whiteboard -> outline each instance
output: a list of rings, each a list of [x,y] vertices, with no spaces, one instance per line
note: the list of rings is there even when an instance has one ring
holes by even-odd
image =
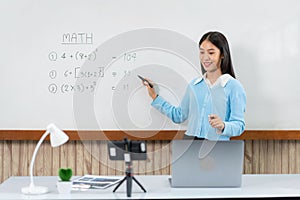
[[[189,82],[201,74],[198,56],[198,42],[201,36],[208,31],[215,30],[223,32],[229,40],[233,62],[237,78],[243,85],[247,94],[247,109],[245,115],[246,129],[300,129],[300,91],[297,81],[300,71],[300,2],[296,0],[254,0],[245,2],[238,0],[167,0],[163,1],[155,0],[150,1],[132,0],[123,1],[105,0],[92,1],[66,0],[41,1],[33,0],[12,0],[0,2],[1,77],[0,82],[0,129],[44,129],[51,121],[63,129],[118,130],[143,130],[186,129],[186,124],[176,125],[150,106],[151,100],[141,82],[136,76],[138,74],[149,78],[155,82],[160,95],[175,105],[179,103]]]

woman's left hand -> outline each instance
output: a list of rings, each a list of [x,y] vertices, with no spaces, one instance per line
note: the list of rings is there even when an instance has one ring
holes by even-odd
[[[213,128],[217,128],[218,129],[217,133],[220,134],[221,134],[225,127],[225,125],[223,121],[222,121],[220,117],[214,114],[210,114],[208,117],[209,122],[210,124]]]

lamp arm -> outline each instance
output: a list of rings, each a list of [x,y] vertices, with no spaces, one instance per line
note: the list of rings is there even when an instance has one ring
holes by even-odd
[[[37,153],[38,150],[40,146],[49,133],[49,131],[47,130],[40,139],[33,153],[33,154],[30,165],[30,176],[31,180],[30,187],[33,187],[34,186],[33,177],[33,168],[35,160]]]

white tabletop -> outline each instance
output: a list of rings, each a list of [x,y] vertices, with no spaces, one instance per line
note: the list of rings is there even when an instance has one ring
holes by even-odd
[[[171,188],[168,179],[171,176],[157,176],[153,175],[141,176],[134,176],[144,187],[148,191],[144,193],[137,184],[133,182],[132,196],[131,199],[170,199],[205,198],[246,198],[269,197],[300,197],[300,175],[296,174],[275,174],[270,175],[243,175],[242,180],[242,186],[239,188]],[[71,194],[59,194],[56,188],[56,183],[59,177],[53,176],[44,176],[42,177],[34,177],[35,185],[49,187],[49,193],[41,195],[25,195],[21,193],[21,188],[29,185],[30,177],[11,177],[1,184],[0,189],[0,199],[108,199],[127,198],[126,193],[126,185],[125,181],[115,193],[112,192],[115,186],[105,189],[91,189],[84,191],[72,191]]]

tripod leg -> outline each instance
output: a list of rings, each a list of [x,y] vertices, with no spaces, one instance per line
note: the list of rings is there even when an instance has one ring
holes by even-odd
[[[127,197],[131,197],[132,187],[132,178],[134,178],[130,175],[128,175],[127,178]]]
[[[136,180],[134,176],[132,178],[140,187],[144,192],[146,192],[145,188]]]
[[[121,184],[126,180],[126,177],[124,177],[118,184],[113,191],[114,192],[118,189]]]

